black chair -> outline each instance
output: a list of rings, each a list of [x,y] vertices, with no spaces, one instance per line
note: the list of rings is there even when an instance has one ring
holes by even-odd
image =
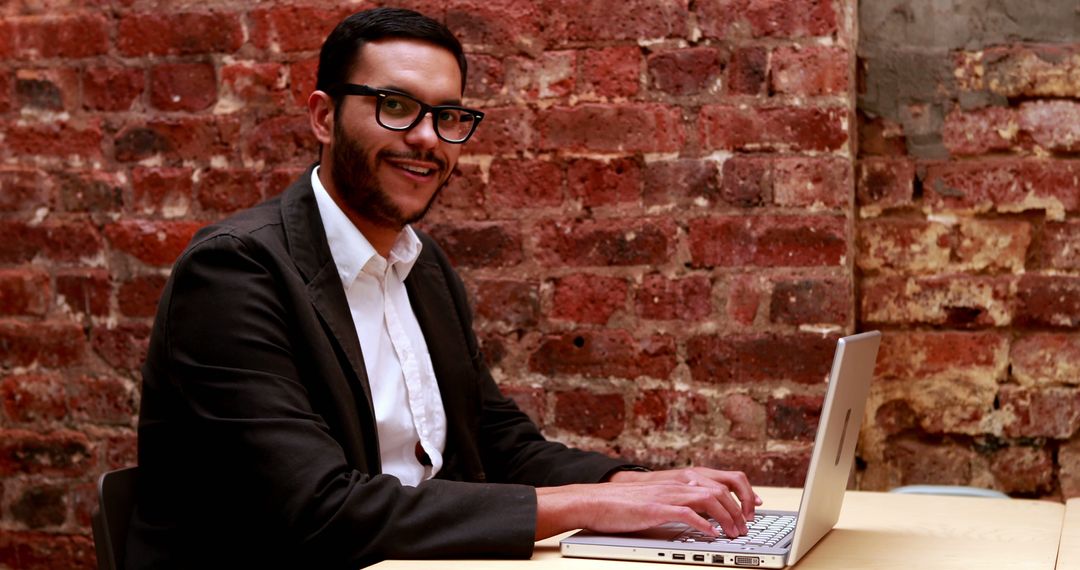
[[[135,491],[137,476],[137,467],[129,467],[102,474],[98,480],[98,489],[99,505],[92,517],[92,527],[99,570],[119,570],[123,568],[126,541],[129,523],[134,507]]]

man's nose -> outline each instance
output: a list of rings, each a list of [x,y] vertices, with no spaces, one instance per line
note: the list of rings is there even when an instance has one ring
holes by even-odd
[[[434,122],[434,115],[428,111],[414,127],[407,131],[405,139],[407,144],[414,147],[429,149],[434,148],[438,143],[438,137],[435,131]]]

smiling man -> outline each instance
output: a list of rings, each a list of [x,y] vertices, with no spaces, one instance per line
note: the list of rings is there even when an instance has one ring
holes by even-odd
[[[483,112],[462,106],[467,67],[460,44],[443,25],[408,10],[377,9],[351,15],[330,34],[321,50],[317,86],[307,101],[311,128],[320,145],[320,160],[278,197],[202,230],[178,259],[160,301],[143,376],[139,432],[139,485],[126,556],[129,568],[352,568],[390,557],[530,556],[534,540],[574,528],[629,532],[673,520],[686,522],[707,533],[743,534],[758,501],[743,473],[698,468],[650,472],[619,460],[546,441],[526,415],[499,392],[479,352],[462,283],[437,245],[409,224],[421,219],[451,175],[463,146],[482,122]],[[716,529],[699,512],[718,520]]]

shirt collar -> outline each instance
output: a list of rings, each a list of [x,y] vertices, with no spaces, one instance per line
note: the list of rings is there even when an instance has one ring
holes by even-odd
[[[311,182],[329,247],[343,285],[347,290],[366,267],[371,274],[376,268],[382,269],[384,263],[393,268],[398,278],[403,281],[411,271],[422,250],[422,244],[413,229],[407,225],[398,235],[389,254],[389,260],[384,260],[365,237],[349,219],[329,194],[318,177],[319,167],[315,167],[311,175]]]

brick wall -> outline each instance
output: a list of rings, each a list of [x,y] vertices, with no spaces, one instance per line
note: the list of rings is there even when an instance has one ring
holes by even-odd
[[[855,93],[856,31],[877,13],[857,13],[855,0],[544,0],[416,0],[404,3],[445,21],[462,38],[470,55],[469,101],[489,113],[425,227],[442,242],[465,278],[476,306],[478,331],[497,380],[552,437],[659,466],[706,464],[744,469],[760,484],[801,485],[835,338],[870,326],[889,330],[863,442],[860,485],[876,489],[902,482],[976,482],[1023,494],[1080,494],[1080,483],[1063,468],[1080,462],[1080,444],[1067,444],[1080,420],[1078,322],[1076,140],[1078,47],[1053,38],[1033,46],[1005,44],[975,51],[946,48],[929,54],[961,86],[935,97],[941,108],[937,124],[906,99],[892,115],[874,106],[876,63],[892,63],[904,42],[873,47],[872,37],[860,40],[862,95]],[[306,1],[15,0],[0,7],[0,541],[0,567],[93,567],[88,522],[98,473],[134,462],[139,369],[158,294],[175,257],[197,227],[278,193],[316,154],[301,106],[313,83],[318,46],[334,23],[356,8]]]

